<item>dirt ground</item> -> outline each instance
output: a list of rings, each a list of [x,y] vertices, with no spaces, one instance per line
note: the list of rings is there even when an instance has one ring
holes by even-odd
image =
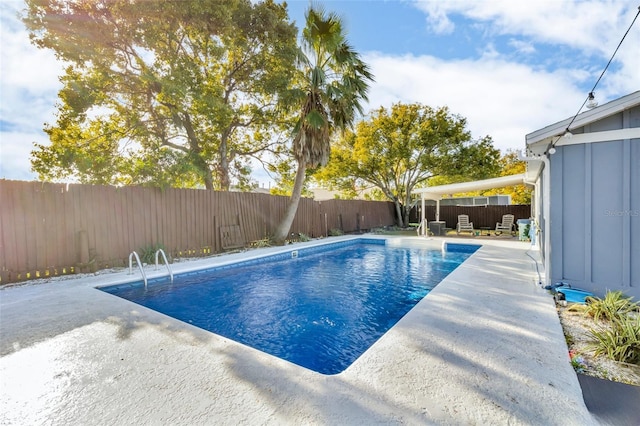
[[[604,356],[594,356],[591,346],[591,338],[589,333],[590,329],[603,325],[594,323],[593,319],[580,312],[573,311],[568,307],[558,306],[558,313],[565,335],[570,353],[570,357],[574,360],[574,368],[580,373],[605,379],[640,386],[640,366],[617,362],[610,359]]]

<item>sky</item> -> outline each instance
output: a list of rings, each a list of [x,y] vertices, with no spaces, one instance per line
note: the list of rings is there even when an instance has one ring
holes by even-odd
[[[399,0],[326,0],[314,2],[339,15],[345,24],[349,41],[370,67],[376,78],[370,89],[366,111],[401,103],[418,103],[435,108],[445,106],[453,113],[466,118],[473,139],[490,136],[501,151],[524,149],[526,134],[575,115],[596,83],[637,13],[640,2],[636,0],[596,0],[590,1],[556,0],[523,1],[507,0],[433,0],[421,1]],[[50,51],[38,49],[30,44],[26,30],[16,15],[25,6],[20,0],[2,0],[0,8],[0,178],[19,180],[37,180],[37,175],[30,170],[30,155],[34,143],[49,144],[42,125],[55,122],[55,108],[63,66]],[[608,69],[597,84],[594,94],[600,105],[640,89],[640,22],[639,18],[629,32]],[[287,1],[290,19],[300,28],[304,25],[304,13],[310,4],[308,0]],[[255,180],[263,186],[271,181],[258,167],[254,174]]]

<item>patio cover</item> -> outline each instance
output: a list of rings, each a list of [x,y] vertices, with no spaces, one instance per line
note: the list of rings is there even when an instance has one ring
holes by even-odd
[[[426,235],[426,225],[422,227],[422,224],[425,224],[425,200],[436,200],[436,221],[439,221],[440,201],[444,195],[465,192],[512,186],[526,183],[525,174],[512,175],[496,178],[467,182],[413,189],[412,194],[421,194],[421,224],[423,235]]]

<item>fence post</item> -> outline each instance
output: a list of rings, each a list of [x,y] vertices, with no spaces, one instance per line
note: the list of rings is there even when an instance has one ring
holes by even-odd
[[[328,221],[327,214],[325,211],[324,215],[325,231],[325,237],[328,237]]]

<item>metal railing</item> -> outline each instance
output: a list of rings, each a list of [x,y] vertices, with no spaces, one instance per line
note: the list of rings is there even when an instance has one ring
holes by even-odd
[[[416,230],[417,234],[420,236],[428,236],[429,231],[428,228],[428,220],[426,219],[424,219],[419,225]]]
[[[168,272],[170,276],[171,283],[173,283],[174,277],[173,278],[173,273],[170,267],[165,253],[162,249],[158,249],[155,254],[155,268],[157,271],[158,267],[159,254],[161,254],[165,264]]]
[[[129,256],[129,274],[133,274],[132,267],[133,256],[136,260],[140,271],[142,275],[144,282],[145,290],[147,287],[147,278],[143,268],[143,266],[137,253],[137,252],[133,251]]]

